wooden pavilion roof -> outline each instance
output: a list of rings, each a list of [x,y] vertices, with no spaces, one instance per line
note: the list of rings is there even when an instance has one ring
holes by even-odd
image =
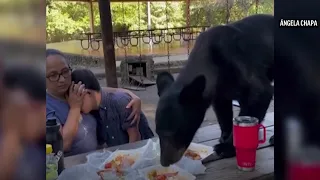
[[[147,1],[152,2],[167,2],[165,1],[171,2],[169,1],[173,2],[186,1],[188,0],[109,0],[112,2],[149,2]],[[76,2],[96,2],[99,0],[54,0],[57,1]],[[191,0],[189,1],[193,1],[195,0]]]

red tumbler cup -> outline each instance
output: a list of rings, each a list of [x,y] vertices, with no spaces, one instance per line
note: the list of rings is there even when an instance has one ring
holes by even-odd
[[[290,163],[288,171],[288,179],[286,180],[319,180],[320,178],[320,164],[319,162],[317,163],[311,164],[294,163]]]
[[[288,154],[289,156],[287,174],[287,180],[320,180],[320,148],[316,146],[312,145],[304,145],[299,143],[299,147],[295,147],[300,150],[295,152],[289,151],[292,149],[288,149]],[[292,147],[287,147],[290,148],[294,148]]]
[[[264,126],[260,124],[258,119],[254,117],[244,116],[240,116],[233,119],[233,145],[235,146],[236,150],[236,157],[237,161],[238,169],[245,171],[252,171],[255,169],[256,155],[257,148],[260,143],[264,143],[266,140],[266,130]],[[259,138],[259,129],[262,128],[263,130],[263,138],[261,141]]]

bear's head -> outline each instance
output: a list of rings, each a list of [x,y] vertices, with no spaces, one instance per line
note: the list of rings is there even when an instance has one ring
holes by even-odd
[[[189,84],[185,85],[175,82],[173,76],[167,72],[163,72],[158,74],[156,82],[158,90],[158,94],[160,97],[156,112],[156,131],[159,136],[161,151],[161,164],[164,166],[168,166],[175,163],[180,160],[186,150],[190,144],[197,130],[203,121],[206,111],[210,104],[210,100],[205,100],[203,97],[203,93],[205,89],[206,81],[205,76],[201,75],[194,78]]]

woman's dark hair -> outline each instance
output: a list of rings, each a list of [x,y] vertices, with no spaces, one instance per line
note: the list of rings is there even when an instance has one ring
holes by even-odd
[[[47,57],[51,55],[59,55],[65,58],[66,59],[65,55],[60,51],[55,49],[46,49],[46,57]]]
[[[72,72],[72,81],[75,81],[73,82],[78,83],[80,81],[84,84],[86,89],[92,90],[100,92],[101,88],[101,87],[98,80],[95,76],[93,72],[88,69],[77,69]]]
[[[68,59],[66,57],[63,53],[63,52],[60,51],[55,49],[46,49],[46,57],[47,57],[51,55],[58,55],[64,58],[64,59],[68,65],[69,66],[70,66],[69,63]]]

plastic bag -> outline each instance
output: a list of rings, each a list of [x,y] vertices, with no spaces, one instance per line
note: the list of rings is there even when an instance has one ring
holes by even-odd
[[[184,156],[183,156],[180,161],[178,161],[175,165],[181,168],[194,175],[204,174],[206,169],[206,167],[202,164],[201,160],[193,160]]]
[[[105,172],[101,173],[101,177],[105,180],[120,180],[118,179],[125,180],[145,180],[141,175],[138,170],[133,170],[129,171],[124,171],[122,176],[121,177],[120,179],[119,177],[116,173],[116,172],[112,171],[114,172],[109,171],[111,172]]]
[[[104,150],[103,152],[95,152],[90,154],[86,156],[87,160],[87,163],[97,169],[99,169],[99,167],[103,164],[105,160],[109,158],[112,153],[113,152]]]
[[[159,161],[159,159],[154,148],[154,143],[150,138],[147,142],[147,144],[142,147],[136,149],[126,150],[117,150],[110,155],[101,165],[100,163],[99,169],[101,170],[105,169],[105,164],[109,163],[113,160],[114,160],[118,157],[123,157],[125,156],[127,158],[133,159],[134,162],[131,166],[128,162],[127,164],[124,157],[122,162],[121,175],[122,173],[121,178],[124,179],[136,180],[141,179],[140,175],[137,170],[140,169],[157,164]],[[119,178],[119,177],[116,170],[111,168],[111,169],[107,171],[101,172],[103,179],[108,179]]]
[[[159,138],[154,143],[150,138],[146,145],[142,147],[136,149],[126,150],[117,150],[114,152],[107,151],[101,152],[95,152],[87,155],[87,161],[85,164],[74,166],[63,171],[63,173],[59,176],[58,180],[67,180],[71,179],[84,180],[96,180],[94,179],[100,180],[101,179],[97,172],[105,169],[105,164],[111,161],[120,155],[126,155],[134,159],[134,163],[130,165],[124,166],[121,170],[122,175],[120,179],[124,180],[145,180],[145,173],[140,173],[148,170],[152,170],[151,167],[158,169],[162,169],[165,168],[160,165],[160,149]],[[202,164],[201,160],[193,160],[184,156],[183,156],[181,160],[171,167],[176,170],[181,170],[181,174],[191,174],[188,179],[193,179],[194,175],[203,174],[206,169]],[[195,151],[199,151],[201,158],[205,158],[206,156],[210,155],[212,147],[192,143],[189,148]],[[114,169],[109,170],[101,172],[100,175],[106,180],[119,179],[119,177]],[[200,152],[199,149],[204,151]]]
[[[98,169],[91,166],[92,165],[86,164],[80,164],[66,169],[60,174],[57,180],[95,180],[100,180],[102,179],[98,176],[97,171]]]

